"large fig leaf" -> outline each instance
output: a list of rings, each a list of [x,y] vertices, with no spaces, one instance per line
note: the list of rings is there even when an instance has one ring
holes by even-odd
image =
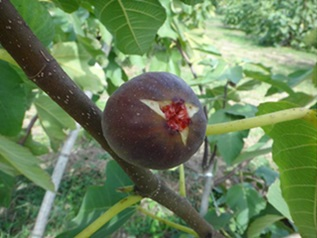
[[[155,0],[129,1],[131,0],[112,0],[108,1],[100,0],[90,0],[91,4],[95,6],[95,13],[100,20],[113,35],[117,48],[126,54],[137,54],[142,55],[149,49],[160,26],[164,23],[166,16],[165,9],[160,5],[159,1]]]
[[[54,191],[54,186],[48,173],[47,173],[39,166],[39,162],[37,158],[33,156],[29,150],[15,143],[0,135],[0,159],[4,161],[11,166],[17,171],[29,179],[37,185],[47,190]],[[7,171],[2,171],[5,172]]]
[[[274,162],[278,165],[280,173],[280,177],[282,194],[289,208],[290,212],[295,224],[298,228],[301,235],[306,238],[313,238],[317,237],[317,115],[314,111],[309,119],[302,119],[284,122],[263,128],[268,135],[273,139],[272,153]],[[292,107],[290,103],[283,102],[277,103],[266,103],[259,106],[259,112],[262,114]]]
[[[126,196],[124,193],[117,191],[118,188],[130,185],[132,185],[131,181],[118,164],[114,161],[110,161],[107,165],[106,172],[107,178],[104,186],[93,186],[89,187],[84,198],[80,209],[77,216],[73,219],[70,225],[69,230],[59,235],[58,238],[64,238],[73,237],[81,231],[91,223],[108,209]],[[106,224],[94,234],[90,237],[95,238],[99,238],[107,237],[117,229],[121,227],[135,211],[135,208],[131,207],[123,211]]]

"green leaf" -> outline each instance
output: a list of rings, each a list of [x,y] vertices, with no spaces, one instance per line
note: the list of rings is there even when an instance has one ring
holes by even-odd
[[[298,70],[288,75],[287,84],[291,87],[293,87],[297,85],[307,79],[311,78],[313,72],[313,68],[308,68],[310,69],[302,70]]]
[[[238,83],[243,77],[243,71],[241,66],[237,65],[235,66],[227,69],[227,70],[221,77],[221,79],[229,80],[231,82],[235,84],[239,84]]]
[[[250,78],[269,84],[278,89],[289,94],[290,95],[292,95],[294,92],[287,84],[281,81],[276,80],[272,80],[271,75],[269,74],[265,74],[261,72],[248,70],[244,70],[245,75]]]
[[[256,112],[257,112],[257,108],[254,106],[250,104],[240,105],[242,104],[234,104],[234,105],[226,109],[226,113],[229,114],[237,116],[252,117],[254,117]]]
[[[269,214],[262,216],[253,221],[250,225],[247,232],[247,237],[250,238],[256,238],[260,237],[261,232],[265,230],[268,227],[277,221],[278,221],[284,218],[285,217],[273,214]]]
[[[240,154],[236,159],[232,161],[231,165],[239,164],[247,160],[249,160],[259,156],[267,154],[271,152],[271,148],[263,148],[265,149],[260,149],[248,151],[246,151]]]
[[[243,233],[246,229],[250,219],[266,207],[266,202],[258,192],[248,184],[239,184],[231,187],[227,192],[225,196],[225,200],[227,205],[234,211],[234,215],[236,219],[238,229],[238,233]]]
[[[317,125],[316,119],[312,121],[301,119],[276,124],[268,129],[264,128],[266,132],[273,140],[272,154],[274,162],[278,165],[280,173],[281,188],[283,196],[287,203],[296,226],[298,227],[300,234],[304,237],[317,237],[317,210],[316,206],[317,200]],[[259,106],[259,112],[263,113],[269,111],[276,111],[284,107],[283,110],[291,106],[284,103],[266,103]],[[317,117],[316,112],[314,117]]]
[[[160,5],[159,1],[155,0],[140,1],[118,0],[105,1],[101,0],[92,0],[90,1],[95,7],[95,13],[100,20],[113,35],[117,48],[126,54],[137,54],[142,55],[149,49],[160,26],[164,23],[166,16],[165,9]]]
[[[52,148],[55,150],[57,150],[61,142],[65,139],[66,135],[63,129],[74,129],[76,128],[74,120],[61,108],[53,101],[47,96],[41,94],[34,102],[39,118],[40,122],[46,133],[49,136]]]
[[[229,213],[221,213],[219,216],[215,210],[212,210],[207,213],[204,218],[212,225],[214,229],[219,230],[222,228],[226,227],[230,222],[230,218],[231,219],[233,215]]]
[[[206,90],[206,97],[209,99],[214,98],[214,100],[213,105],[216,110],[223,108],[223,97],[225,89],[225,86],[219,86],[209,89],[208,87]],[[234,90],[233,90],[230,88],[228,88],[227,92],[227,96],[226,98],[228,101],[231,100],[235,102],[239,102],[240,100],[239,94]]]
[[[106,77],[102,69],[96,66],[90,66],[88,63],[91,57],[87,51],[80,45],[74,42],[66,42],[62,43],[55,44],[52,50],[53,55],[62,67],[71,78],[84,90],[95,92],[102,91],[103,89],[102,81],[100,81]]]
[[[6,160],[0,156],[0,171],[2,171],[8,175],[12,176],[12,177],[16,176],[20,174],[19,171],[18,171]]]
[[[54,31],[55,27],[52,19],[46,8],[37,0],[12,0],[12,2],[15,7],[21,15],[33,32],[40,40],[46,47],[52,42],[54,35]]]
[[[266,196],[269,203],[278,211],[285,217],[291,221],[292,221],[291,215],[288,207],[286,202],[282,196],[282,192],[280,186],[280,180],[278,179],[269,187],[268,191],[267,196]]]
[[[214,55],[221,56],[221,54],[218,49],[211,45],[202,44],[200,47],[194,47],[193,49],[209,54]]]
[[[248,131],[244,131],[240,132],[241,131],[237,132],[234,132],[228,133],[224,135],[218,135],[217,142],[218,149],[224,160],[230,166],[240,153],[244,145],[244,141],[243,138],[247,137],[248,133]]]
[[[277,172],[270,167],[265,165],[263,165],[256,169],[256,170],[254,174],[255,175],[258,177],[262,178],[268,186],[269,186],[275,182],[279,175]],[[271,149],[270,147],[269,149]]]
[[[15,185],[15,178],[5,173],[0,169],[0,207],[8,207],[10,203],[11,199],[12,192]]]
[[[71,13],[75,11],[79,8],[81,0],[66,0],[68,1],[62,0],[54,0],[54,3],[64,11],[68,13]]]
[[[8,63],[0,60],[0,72],[1,70],[0,79],[0,133],[7,136],[14,136],[18,134],[21,129],[27,102],[26,95],[23,87],[23,83],[21,79],[14,69],[11,68]]]
[[[32,153],[33,155],[38,156],[42,155],[50,153],[49,152],[49,148],[45,145],[39,142],[34,140],[31,134],[27,137],[27,139],[24,144],[24,146],[28,148]]]
[[[165,51],[163,52],[158,52],[151,58],[150,69],[148,70],[153,71],[162,71],[171,73],[176,75],[180,75],[180,67],[178,63],[181,59],[180,60],[180,55],[178,52],[174,51]]]
[[[54,186],[48,173],[42,169],[39,165],[38,159],[31,154],[29,150],[11,141],[0,135],[0,158],[4,160],[18,171],[37,185],[47,190],[54,191]]]
[[[246,82],[238,85],[236,88],[238,91],[248,91],[253,89],[261,84],[261,82],[256,80],[250,80]]]
[[[126,196],[124,193],[117,191],[118,188],[130,185],[132,185],[131,181],[121,168],[115,161],[111,160],[107,165],[106,170],[106,174],[107,178],[104,186],[95,186],[89,187],[87,191],[78,214],[72,221],[69,230],[59,235],[58,238],[66,237],[64,238],[73,237],[94,221],[98,217],[102,214],[108,209]],[[101,238],[106,237],[113,233],[116,229],[120,228],[135,211],[136,210],[132,207],[125,210],[115,217],[94,234],[91,238]]]
[[[204,1],[201,0],[180,0],[185,4],[193,6]]]
[[[316,98],[312,95],[311,95],[301,92],[296,92],[292,95],[282,99],[284,101],[286,101],[294,104],[300,107],[303,107],[307,105],[312,102]]]
[[[0,59],[1,61],[5,61],[11,64],[12,65],[16,65],[16,66],[18,65],[14,59],[12,57],[5,49],[1,48],[0,49]]]
[[[230,166],[240,153],[243,147],[244,143],[243,138],[247,137],[249,131],[248,130],[244,130],[244,131],[233,132],[219,135],[209,136],[208,138],[210,143],[215,142],[216,142],[220,153],[224,160]],[[209,123],[212,124],[231,121],[236,119],[241,118],[241,116],[233,115],[226,112],[230,111],[230,108],[226,109],[222,109],[215,112],[209,119]],[[231,111],[235,111],[234,110],[232,106]]]

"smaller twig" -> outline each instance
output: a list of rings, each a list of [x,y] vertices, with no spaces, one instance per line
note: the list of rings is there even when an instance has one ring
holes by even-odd
[[[217,150],[218,150],[217,144],[215,144],[212,152],[210,156],[210,158],[207,165],[207,170],[209,170],[209,168],[213,167],[214,162],[217,154]]]
[[[224,88],[223,103],[222,108],[225,109],[227,104],[227,100],[228,92],[229,81],[227,81],[224,87]]]
[[[209,146],[209,144],[207,136],[204,139],[204,149],[202,163],[202,170],[204,171],[208,170],[208,164],[207,166],[208,162]]]
[[[34,115],[36,116],[33,116],[27,127],[25,136],[20,139],[18,143],[18,144],[23,145],[24,145],[29,136],[30,136],[31,132],[32,129],[34,125],[38,118],[38,115]]]
[[[178,40],[174,43],[176,43],[176,46],[182,57],[185,61],[191,71],[192,74],[195,80],[196,79],[198,78],[197,74],[194,69],[192,63],[189,58],[187,54],[183,49],[179,40]],[[201,86],[199,86],[200,90],[202,89]]]
[[[242,169],[243,168],[249,164],[247,163],[242,163],[240,164],[228,173],[222,177],[221,177],[217,179],[215,179],[214,184],[214,186],[217,186],[221,184],[226,181],[226,180],[232,178],[230,177],[234,176],[237,171]]]

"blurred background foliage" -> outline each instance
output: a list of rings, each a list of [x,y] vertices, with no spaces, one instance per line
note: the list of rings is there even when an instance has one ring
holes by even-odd
[[[228,25],[239,29],[254,37],[255,40],[261,45],[267,46],[272,45],[290,46],[297,48],[307,48],[305,49],[317,48],[317,7],[316,9],[317,1],[315,0],[298,0],[292,1],[270,0],[265,1],[249,0],[241,0],[235,1],[228,0],[226,1],[214,1],[214,3],[217,7],[217,12],[224,16],[223,22]]]

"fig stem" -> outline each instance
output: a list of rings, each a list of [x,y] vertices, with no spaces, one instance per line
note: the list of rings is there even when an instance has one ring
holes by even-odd
[[[195,237],[199,237],[197,233],[192,229],[188,227],[175,223],[163,218],[157,216],[151,213],[145,209],[140,206],[138,206],[137,210],[144,214],[152,218],[153,219],[157,220],[163,223],[164,223],[170,227],[172,227],[179,230],[187,233],[194,236]]]
[[[89,237],[97,231],[111,219],[119,213],[125,209],[129,207],[142,200],[143,197],[138,195],[131,195],[129,196],[124,198],[111,207],[103,214],[87,227],[85,229],[75,236],[75,238],[84,238]]]
[[[221,134],[249,129],[259,127],[261,127],[287,121],[303,118],[311,119],[313,113],[314,115],[314,111],[309,109],[303,108],[290,108],[292,109],[287,109],[250,118],[243,119],[230,122],[220,123],[214,124],[210,124],[207,126],[206,135],[208,136],[212,135]]]
[[[179,191],[181,196],[186,197],[186,189],[185,174],[184,166],[182,163],[179,167]]]

